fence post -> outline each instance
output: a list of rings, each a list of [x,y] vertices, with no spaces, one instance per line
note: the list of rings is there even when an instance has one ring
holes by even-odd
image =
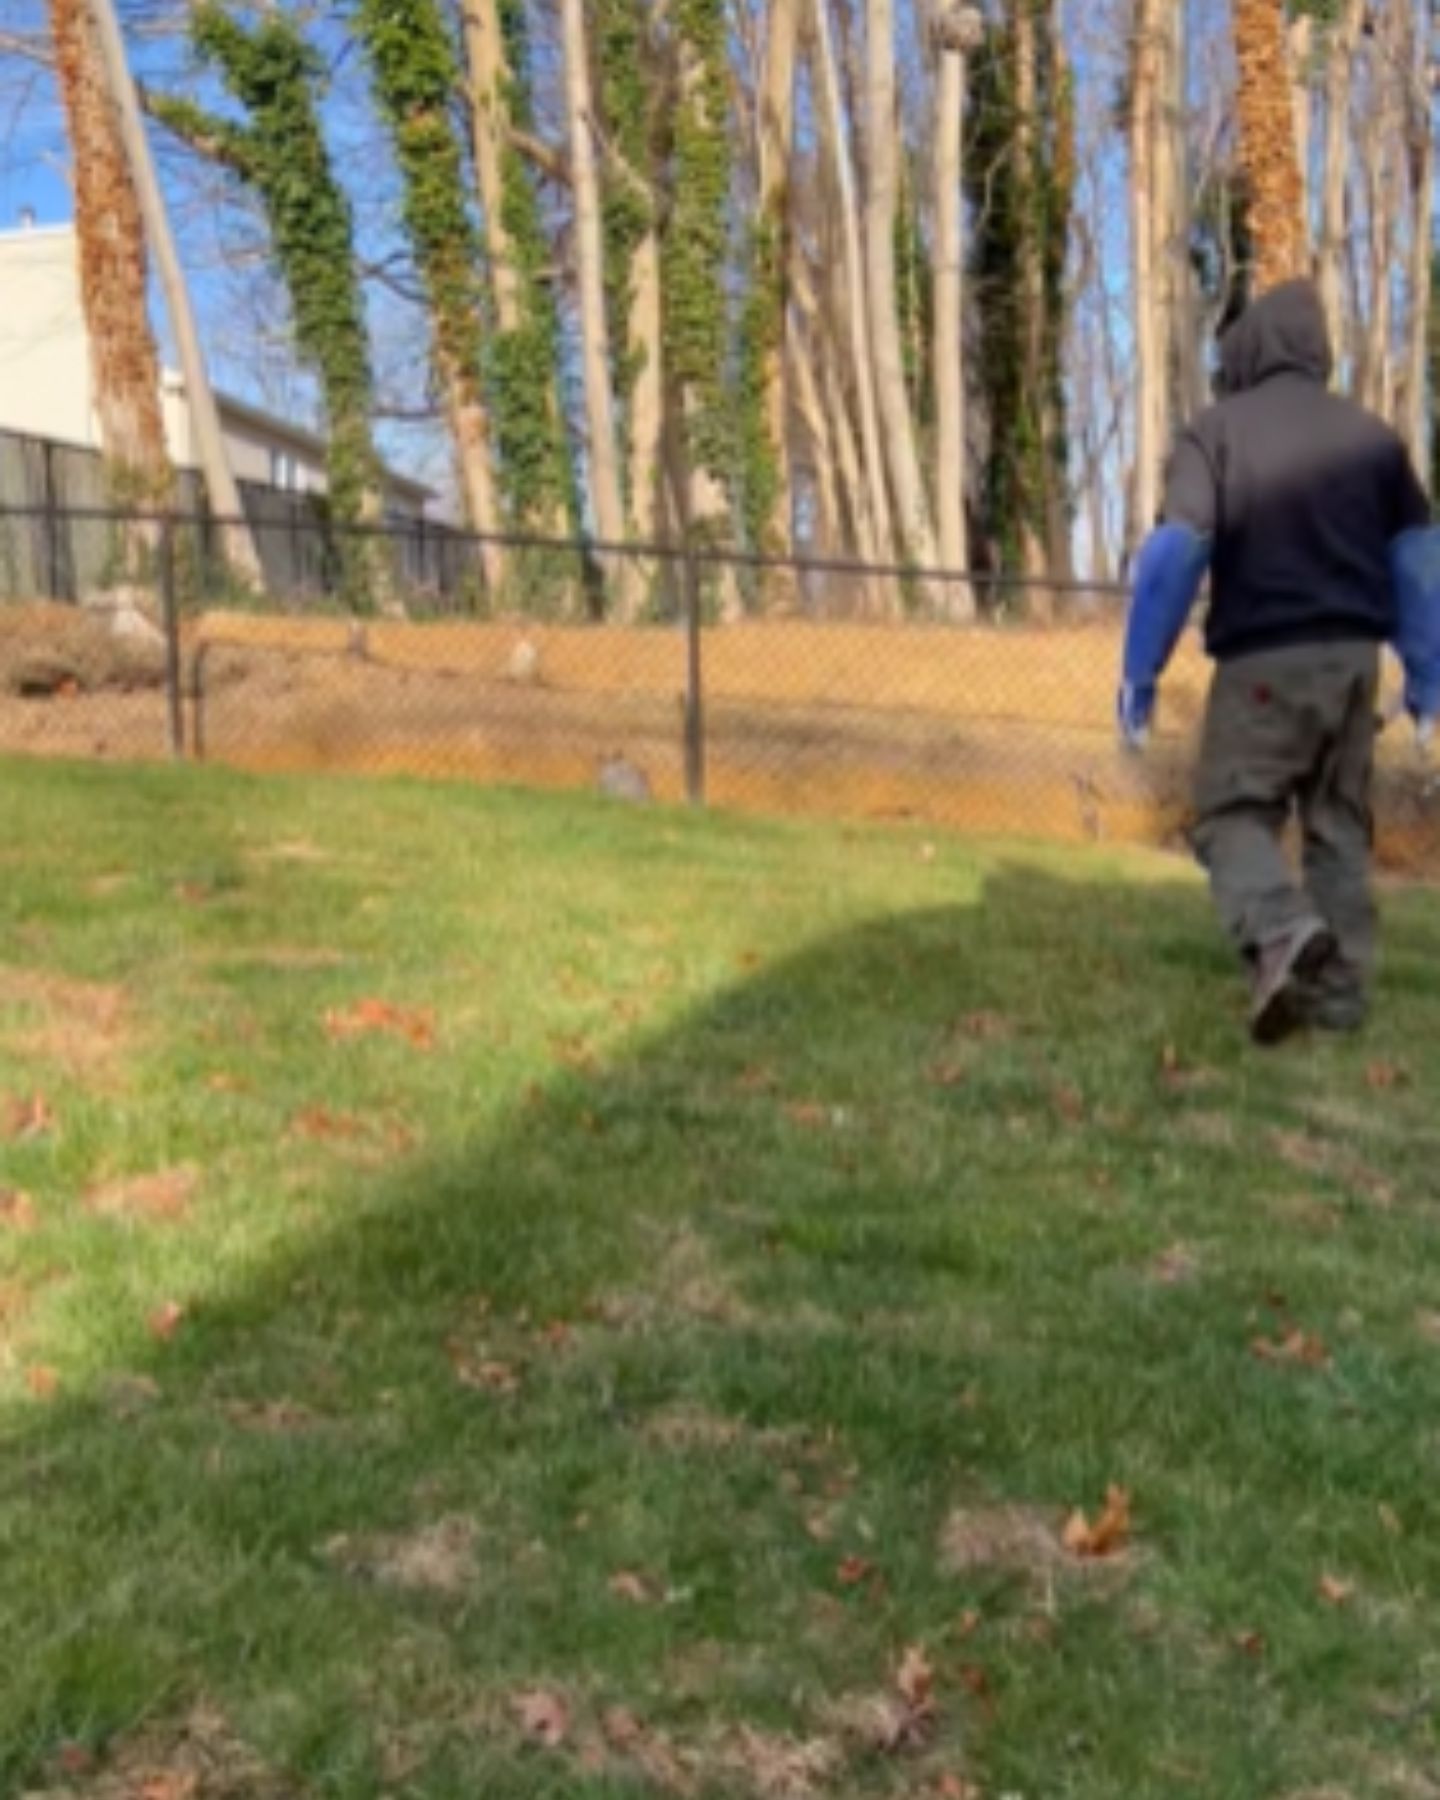
[[[179,607],[173,515],[166,513],[161,522],[160,549],[160,572],[163,625],[166,647],[166,687],[167,691],[169,747],[172,760],[183,760],[185,753]]]
[[[688,547],[683,554],[682,566],[686,644],[686,684],[684,714],[686,799],[691,806],[705,806],[705,737],[702,650],[702,598],[699,562]]]
[[[62,590],[63,583],[59,538],[61,520],[54,462],[55,444],[44,439],[43,455],[45,523],[49,597],[57,602],[69,598]]]

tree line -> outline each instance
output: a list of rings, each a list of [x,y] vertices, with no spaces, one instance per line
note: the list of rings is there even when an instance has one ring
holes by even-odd
[[[182,24],[201,82],[151,82],[139,92],[152,137],[218,170],[263,219],[267,259],[288,303],[293,358],[313,377],[328,430],[331,505],[341,521],[376,521],[383,511],[369,270],[356,239],[357,171],[336,154],[329,109],[338,51],[357,70],[396,203],[394,227],[465,522],[490,537],[485,574],[497,591],[508,578],[504,531],[638,541],[668,540],[1014,577],[1113,579],[1156,511],[1165,447],[1178,419],[1205,400],[1215,330],[1258,288],[1297,272],[1317,276],[1335,337],[1340,383],[1400,426],[1426,468],[1436,468],[1433,116],[1437,61],[1432,0],[856,0],[353,0],[338,17],[282,1],[261,7],[197,0]],[[146,293],[145,230],[95,28],[95,0],[47,0],[53,61],[72,143],[83,282],[106,452],[127,492],[166,480]],[[918,580],[857,588],[857,605],[879,613],[915,603],[963,620],[987,587]],[[647,594],[613,562],[603,601],[612,617],[638,617]],[[757,600],[737,581],[720,598],[734,612]]]

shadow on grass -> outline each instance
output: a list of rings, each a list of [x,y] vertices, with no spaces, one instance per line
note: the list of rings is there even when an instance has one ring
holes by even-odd
[[[1357,1220],[1340,1270],[1299,1224],[1286,1236],[1264,1199],[1295,1179],[1255,1165],[1254,1140],[1278,1104],[1236,1033],[1229,963],[1191,886],[1070,885],[1018,866],[992,878],[979,905],[891,917],[753,973],[674,1030],[603,1066],[561,1072],[492,1138],[409,1160],[346,1196],[337,1173],[321,1235],[238,1279],[163,1347],[137,1344],[123,1380],[51,1404],[8,1440],[0,1489],[9,1645],[0,1784],[47,1786],[56,1750],[213,1700],[297,1789],[341,1795],[635,1795],[666,1790],[663,1769],[596,1737],[606,1707],[626,1707],[681,1758],[692,1792],[881,1794],[964,1764],[1001,1788],[1082,1796],[1262,1795],[1352,1730],[1356,1681],[1383,1685],[1410,1651],[1407,1631],[1348,1652],[1339,1618],[1298,1619],[1326,1538],[1307,1497],[1324,1490],[1335,1518],[1429,1501],[1393,1425],[1366,1412],[1367,1376],[1283,1391],[1243,1353],[1267,1274],[1320,1317],[1388,1284],[1409,1299],[1395,1249]],[[1113,1481],[1132,1487],[1147,1549],[1111,1578],[1082,1578],[1000,1552],[948,1570],[941,1547],[954,1510],[1022,1504],[1050,1523]],[[852,1697],[886,1690],[901,1649],[923,1641],[941,1677],[941,1725],[918,1761],[873,1754]],[[567,1742],[550,1753],[525,1743],[509,1698],[536,1688],[565,1697]],[[839,1747],[787,1787],[734,1750],[780,1737]],[[1435,921],[1407,902],[1394,962],[1435,999]],[[1354,1074],[1349,1052],[1286,1064],[1278,1093]],[[1275,1678],[1227,1648],[1236,1633],[1266,1630],[1282,1648]],[[1166,1284],[1146,1271],[1177,1240],[1193,1247],[1203,1279]],[[1382,1378],[1440,1391],[1400,1362]]]

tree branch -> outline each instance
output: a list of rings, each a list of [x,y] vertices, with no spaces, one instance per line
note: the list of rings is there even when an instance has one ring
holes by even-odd
[[[210,113],[192,102],[156,92],[141,83],[137,88],[144,113],[201,157],[222,167],[243,180],[252,180],[254,173],[253,154],[247,130]]]

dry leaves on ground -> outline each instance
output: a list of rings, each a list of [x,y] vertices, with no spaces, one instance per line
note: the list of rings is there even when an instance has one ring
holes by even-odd
[[[643,1576],[632,1570],[620,1570],[611,1576],[607,1585],[610,1592],[613,1596],[630,1604],[640,1606],[653,1605],[657,1596],[651,1585]]]
[[[29,1096],[8,1096],[0,1105],[0,1139],[11,1142],[28,1141],[47,1134],[53,1130],[55,1122],[53,1110],[44,1094],[37,1092]]]
[[[1354,1597],[1355,1585],[1353,1581],[1344,1580],[1329,1573],[1324,1573],[1317,1582],[1317,1591],[1321,1599],[1328,1605],[1338,1608],[1344,1606]]]
[[[1085,1560],[1097,1560],[1113,1557],[1124,1551],[1130,1541],[1132,1522],[1129,1492],[1124,1488],[1114,1484],[1108,1487],[1105,1506],[1092,1525],[1082,1510],[1077,1509],[1066,1523],[1062,1536],[1063,1545],[1073,1556]]]
[[[0,1189],[0,1228],[20,1232],[33,1230],[38,1222],[38,1215],[32,1199],[27,1193],[19,1190]]]
[[[570,1715],[564,1700],[551,1690],[535,1689],[513,1695],[511,1703],[513,1712],[525,1736],[533,1742],[547,1749],[558,1749],[565,1741],[570,1731]]]
[[[86,1192],[83,1203],[87,1213],[100,1218],[141,1220],[151,1222],[174,1222],[186,1217],[199,1184],[199,1174],[193,1167],[186,1165],[162,1171],[123,1178],[93,1186]]]
[[[354,1536],[346,1533],[331,1539],[324,1547],[326,1558],[348,1574],[366,1577],[386,1587],[451,1597],[467,1589],[477,1577],[476,1546],[478,1531],[474,1521],[462,1515],[444,1518],[410,1532]]]
[[[56,1396],[60,1387],[59,1373],[53,1368],[47,1365],[33,1365],[25,1371],[25,1382],[28,1390],[36,1399],[47,1400]]]
[[[341,1042],[368,1035],[388,1035],[397,1037],[417,1050],[430,1051],[435,1045],[435,1017],[433,1009],[406,1008],[375,998],[364,998],[345,1008],[332,1009],[325,1014],[325,1031],[332,1042]]]
[[[163,1303],[150,1313],[147,1320],[147,1329],[157,1341],[168,1342],[174,1337],[187,1316],[186,1309],[178,1302],[171,1300]]]
[[[1270,1363],[1285,1364],[1319,1370],[1330,1367],[1331,1357],[1323,1340],[1318,1334],[1308,1333],[1296,1326],[1273,1338],[1258,1337],[1251,1342],[1251,1353],[1259,1360]]]
[[[30,1793],[26,1800],[295,1800],[300,1787],[268,1769],[232,1731],[223,1717],[210,1706],[200,1705],[180,1724],[151,1725],[117,1743],[102,1762],[81,1745],[66,1745],[55,1758],[56,1783]]]

